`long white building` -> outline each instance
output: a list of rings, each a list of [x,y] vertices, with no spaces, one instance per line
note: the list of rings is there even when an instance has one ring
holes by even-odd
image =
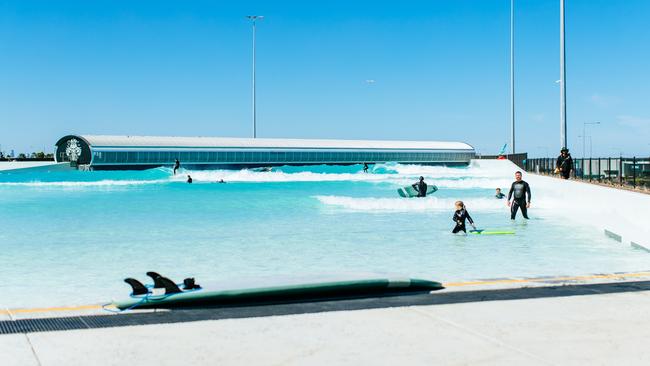
[[[391,162],[421,164],[466,165],[475,155],[475,149],[466,143],[458,142],[426,141],[325,140],[317,139],[266,139],[203,137],[120,136],[80,135],[67,135],[57,141],[55,159],[59,162],[70,162],[74,165],[85,165],[92,169],[144,169],[161,166],[173,165],[177,158],[185,167],[204,168],[232,168],[289,165],[307,165],[324,164],[341,165]]]

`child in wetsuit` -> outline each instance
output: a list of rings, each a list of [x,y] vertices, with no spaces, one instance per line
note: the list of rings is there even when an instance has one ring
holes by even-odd
[[[496,197],[498,199],[503,199],[505,196],[506,195],[502,193],[500,188],[496,188],[495,198]]]
[[[452,231],[455,234],[462,231],[466,234],[465,220],[468,220],[471,226],[476,230],[473,220],[466,210],[463,201],[456,201],[455,206],[456,210],[452,219],[456,224],[456,225]]]

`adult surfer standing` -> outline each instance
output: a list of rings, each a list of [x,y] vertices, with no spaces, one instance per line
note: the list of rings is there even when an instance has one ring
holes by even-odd
[[[177,158],[175,161],[175,163],[173,169],[173,175],[175,175],[177,171],[180,167],[180,162]]]
[[[508,199],[507,204],[511,209],[511,219],[514,220],[516,216],[518,209],[521,208],[522,215],[525,219],[529,219],[527,214],[527,210],[530,206],[531,196],[531,192],[530,187],[528,183],[522,180],[522,174],[519,170],[515,174],[515,180],[512,184],[508,195]]]
[[[428,187],[424,180],[423,176],[420,176],[419,181],[411,186],[418,192],[417,197],[426,197]]]

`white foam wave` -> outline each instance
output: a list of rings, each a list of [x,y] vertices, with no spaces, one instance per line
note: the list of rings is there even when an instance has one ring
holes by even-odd
[[[222,179],[227,182],[252,182],[256,183],[275,182],[309,182],[332,181],[372,181],[376,182],[389,180],[393,180],[403,178],[396,175],[358,173],[321,173],[307,172],[287,173],[279,171],[277,172],[257,172],[249,170],[240,170],[236,171],[226,170],[217,170],[215,171],[187,171],[187,174],[191,175],[194,181],[198,182],[203,181],[207,181],[214,182]],[[171,179],[174,180],[185,180],[186,176],[178,176]]]
[[[388,166],[384,173],[377,174],[360,172],[352,173],[326,173],[305,171],[288,173],[281,171],[262,172],[250,170],[205,170],[185,171],[183,175],[178,175],[170,179],[177,181],[184,181],[187,174],[191,175],[195,182],[213,182],[221,180],[228,182],[247,182],[254,183],[277,182],[314,182],[337,181],[374,182],[388,182],[400,187],[413,184],[419,176],[424,176],[426,181],[439,187],[450,188],[487,188],[506,187],[511,183],[504,174],[486,174],[485,169],[477,168],[454,168],[429,166],[403,165],[396,164]]]
[[[364,198],[341,196],[315,196],[322,204],[358,211],[396,211],[400,212],[415,211],[425,211],[440,210],[453,211],[456,199],[432,197],[407,199],[401,198]],[[483,198],[470,199],[463,200],[467,208],[472,211],[481,210],[492,210],[497,211],[508,210],[503,200]]]
[[[150,180],[100,180],[98,181],[70,181],[48,182],[37,181],[27,182],[4,182],[0,183],[0,186],[13,186],[36,187],[97,187],[120,186],[125,186],[140,185],[160,183],[162,181]]]

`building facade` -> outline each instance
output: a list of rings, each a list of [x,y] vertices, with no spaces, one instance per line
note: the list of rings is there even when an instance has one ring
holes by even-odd
[[[329,140],[285,139],[257,139],[235,138],[132,136],[67,135],[56,143],[56,160],[86,167],[92,170],[140,169],[172,165],[178,159],[184,166],[198,169],[257,167],[285,165],[311,165],[324,164],[341,165],[392,162],[414,164],[466,165],[475,155],[474,147],[460,142],[412,141]]]

